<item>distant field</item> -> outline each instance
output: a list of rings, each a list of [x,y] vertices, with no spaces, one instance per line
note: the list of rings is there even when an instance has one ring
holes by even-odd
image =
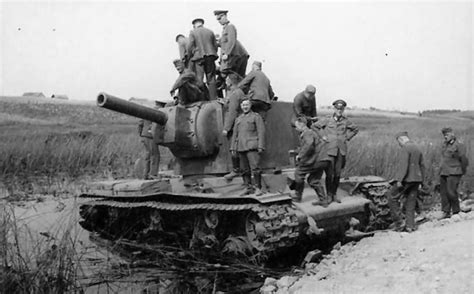
[[[8,191],[19,190],[37,191],[44,183],[54,184],[73,181],[84,176],[99,178],[132,176],[134,161],[142,155],[143,148],[136,132],[138,119],[99,108],[93,104],[49,103],[19,100],[15,98],[1,97],[0,103],[0,175]],[[344,175],[378,175],[388,178],[393,177],[400,149],[393,136],[399,131],[407,131],[423,151],[428,169],[428,180],[433,181],[437,180],[436,169],[439,164],[439,147],[442,141],[440,128],[451,125],[467,146],[471,164],[464,184],[465,188],[474,191],[474,121],[463,117],[473,112],[458,113],[453,117],[446,115],[440,115],[432,117],[421,117],[392,112],[353,110],[346,113],[359,126],[361,131],[349,144],[349,154]],[[170,159],[170,154],[166,148],[162,148],[164,166]],[[319,111],[319,115],[329,114],[330,110],[324,109]]]

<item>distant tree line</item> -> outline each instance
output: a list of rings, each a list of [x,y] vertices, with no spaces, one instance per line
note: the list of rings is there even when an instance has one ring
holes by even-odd
[[[452,110],[446,109],[436,109],[432,110],[426,110],[422,111],[423,116],[424,115],[437,114],[447,114],[452,113],[459,112],[462,110],[456,109],[450,109]]]

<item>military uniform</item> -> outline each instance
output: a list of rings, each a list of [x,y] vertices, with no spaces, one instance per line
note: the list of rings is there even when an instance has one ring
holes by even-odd
[[[189,61],[191,60],[193,56],[192,51],[188,51],[188,46],[189,42],[188,38],[187,38],[180,34],[181,35],[176,36],[176,40],[178,43],[178,48],[179,54],[181,60],[184,64],[186,68],[188,68],[192,69],[192,63]],[[180,37],[184,40],[180,42],[179,43],[178,41]]]
[[[210,97],[213,101],[217,98],[216,79],[215,80],[216,70],[215,60],[217,59],[217,42],[214,33],[209,29],[202,26],[198,26],[190,32],[187,50],[189,52],[194,52],[191,60],[193,64],[193,70],[195,70],[196,76],[198,83],[203,83],[204,75],[206,76],[206,80],[209,90]],[[202,18],[198,20],[203,22]]]
[[[275,96],[269,80],[267,76],[260,70],[253,70],[239,83],[238,87],[245,91],[248,91],[248,95],[252,102],[252,111],[259,113],[265,121],[265,115],[267,111],[271,108],[271,102]]]
[[[447,216],[452,212],[454,215],[460,211],[459,198],[457,191],[461,177],[465,174],[468,164],[468,160],[466,156],[466,149],[463,143],[458,141],[455,137],[448,142],[444,142],[441,149],[440,183],[440,190],[442,210]]]
[[[158,175],[160,158],[160,154],[158,145],[154,142],[152,134],[152,122],[145,120],[139,120],[138,131],[142,142],[145,148],[145,172],[144,170],[145,179],[149,178],[150,176],[155,177]]]
[[[251,178],[252,174],[254,178],[255,186],[260,189],[261,187],[261,171],[259,165],[260,155],[258,151],[263,151],[265,147],[265,129],[263,120],[260,115],[251,111],[250,112],[241,114],[236,120],[234,125],[233,132],[231,151],[235,151],[239,154],[240,166],[244,183],[248,187],[247,191],[253,190]]]
[[[189,69],[185,68],[172,87],[170,91],[172,93],[177,90],[179,90],[178,96],[179,98],[179,103],[184,105],[195,102],[209,100],[207,90],[204,85],[199,85],[197,81],[195,73]]]
[[[405,196],[405,203],[406,225],[407,229],[414,230],[414,221],[415,209],[418,196],[418,190],[424,179],[425,171],[423,156],[419,148],[412,142],[409,141],[402,146],[402,153],[401,158],[397,161],[399,162],[395,178],[393,179],[402,184],[401,186],[393,185],[389,192],[390,193],[389,202],[392,220],[396,223],[401,223],[400,208],[400,200]]]
[[[223,130],[227,132],[227,137],[230,142],[228,143],[232,144],[232,138],[234,123],[237,117],[241,111],[240,108],[240,104],[245,95],[240,88],[233,88],[224,100],[225,117]],[[232,156],[233,173],[232,176],[226,176],[229,180],[233,178],[233,175],[239,174],[240,170],[240,160],[238,156]]]
[[[316,117],[317,115],[316,104],[315,94],[313,93],[309,93],[306,90],[297,94],[294,99],[293,106],[294,113],[297,119],[299,117],[304,117],[306,118],[308,122],[308,127],[309,125],[310,127],[312,118]],[[305,93],[308,93],[309,97],[306,97]]]
[[[329,195],[334,197],[336,194],[340,179],[340,175],[342,170],[345,166],[347,150],[347,142],[353,138],[358,132],[358,127],[346,117],[342,116],[338,119],[333,115],[324,118],[312,124],[311,128],[317,132],[322,137],[324,136],[328,139],[327,154],[332,157],[332,166],[333,170],[332,173],[333,177],[331,181],[327,180],[327,183],[331,183],[327,187],[327,191]]]
[[[308,128],[304,129],[299,136],[300,142],[300,148],[297,157],[296,167],[294,175],[295,179],[295,187],[296,201],[301,201],[304,188],[304,182],[306,175],[309,175],[307,180],[310,187],[312,187],[315,191],[319,200],[318,204],[327,205],[326,194],[320,180],[322,176],[323,171],[326,172],[326,179],[331,176],[331,159],[327,154],[325,147],[327,147],[327,143],[321,140],[315,132]]]
[[[237,30],[233,24],[228,23],[223,26],[223,30],[219,41],[221,49],[221,71],[226,72],[233,71],[244,77],[246,73],[246,70],[249,57],[248,53],[241,43],[237,39]],[[222,55],[228,55],[228,60],[222,60]]]

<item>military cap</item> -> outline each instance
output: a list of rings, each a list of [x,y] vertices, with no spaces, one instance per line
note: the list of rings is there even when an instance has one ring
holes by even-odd
[[[344,100],[340,99],[339,99],[335,101],[331,104],[338,109],[342,108],[347,106],[347,104]]]
[[[186,37],[184,35],[180,34],[178,34],[175,38],[176,43],[180,37]]]
[[[402,136],[408,137],[408,135],[407,131],[400,131],[402,132],[398,132],[395,137],[398,139],[400,137],[404,137]]]
[[[215,16],[223,14],[227,14],[228,12],[228,10],[214,10],[214,14]]]
[[[204,24],[204,19],[200,18],[197,18],[193,20],[192,22],[193,26],[196,22],[202,22],[200,23]]]
[[[177,59],[173,60],[173,63],[175,66],[179,64],[183,64],[183,61],[180,59]]]
[[[316,91],[316,87],[312,85],[307,85],[305,89],[305,92],[314,94]]]
[[[441,131],[444,136],[446,133],[450,133],[453,132],[452,128],[450,127],[443,127]]]

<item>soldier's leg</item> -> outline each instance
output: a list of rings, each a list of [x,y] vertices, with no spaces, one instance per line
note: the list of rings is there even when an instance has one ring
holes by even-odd
[[[151,148],[150,141],[152,141],[151,139],[147,138],[142,138],[142,143],[145,148],[144,159],[145,163],[144,178],[146,179],[149,177],[150,171],[151,151]]]
[[[406,190],[405,195],[406,193],[406,205],[405,203],[406,211],[406,226],[407,230],[412,231],[415,229],[414,218],[415,212],[416,200],[418,195],[418,191],[419,183],[410,183],[403,186]]]
[[[460,181],[461,176],[456,175],[452,175],[447,177],[447,192],[448,198],[450,205],[453,214],[456,214],[460,212],[459,196],[457,191]]]
[[[216,67],[214,58],[210,56],[206,56],[204,59],[204,70],[206,77],[206,82],[208,86],[208,88],[210,100],[216,100],[217,98],[216,77]]]
[[[256,151],[249,151],[248,153],[247,151],[247,156],[252,174],[254,179],[254,185],[257,189],[257,194],[262,194],[261,192],[262,186],[261,179],[260,158],[260,154]]]
[[[251,184],[251,177],[249,161],[248,162],[247,153],[249,152],[238,152],[239,157],[240,161],[240,166],[242,170],[242,176],[245,187],[245,191],[240,196],[247,195],[253,192],[253,190]]]
[[[196,78],[198,85],[200,86],[204,84],[204,79],[205,73],[204,64],[204,60],[201,60],[197,61],[193,61],[194,65],[195,66],[193,66],[195,70]]]
[[[447,183],[447,176],[440,176],[440,190],[441,204],[441,208],[444,215],[444,217],[445,217],[449,216],[451,208],[450,203],[448,198]]]
[[[317,201],[313,202],[313,205],[321,205],[325,207],[328,205],[327,200],[327,196],[321,181],[321,179],[325,166],[330,163],[326,161],[322,162],[317,162],[313,170],[309,173],[308,180],[308,184],[315,190],[316,194]]]
[[[245,77],[246,75],[246,70],[248,62],[249,56],[239,56],[237,60],[235,65],[235,69],[236,71],[240,76]]]
[[[332,189],[333,201],[338,202],[340,203],[340,199],[337,196],[337,190],[339,185],[340,177],[342,169],[345,164],[345,156],[343,156],[338,150],[338,154],[335,158],[334,167],[333,172],[335,173],[333,174]]]
[[[334,167],[334,160],[335,160],[333,156],[331,156],[330,155],[331,159],[325,169],[325,183],[326,187],[327,197],[330,198],[329,201],[331,200],[333,196],[333,191],[332,193],[333,187]]]
[[[150,171],[150,175],[153,176],[157,176],[159,171],[160,155],[159,145],[153,142],[153,140],[150,140],[151,150],[151,154]]]
[[[302,200],[302,196],[304,188],[304,182],[307,172],[303,170],[299,167],[297,166],[294,173],[295,183],[294,181],[295,189],[295,196],[294,200],[298,202],[301,202]]]
[[[234,156],[231,153],[232,169],[231,173],[225,175],[224,177],[225,179],[230,181],[231,180],[235,177],[239,176],[241,171],[240,170],[240,160],[238,155]],[[232,131],[227,134],[227,138],[229,142],[229,146],[231,143],[232,135]]]
[[[388,203],[392,220],[395,225],[396,226],[400,226],[400,225],[402,221],[400,210],[400,199],[402,195],[402,190],[395,185],[392,185],[390,189],[386,192],[387,200],[388,198]]]

